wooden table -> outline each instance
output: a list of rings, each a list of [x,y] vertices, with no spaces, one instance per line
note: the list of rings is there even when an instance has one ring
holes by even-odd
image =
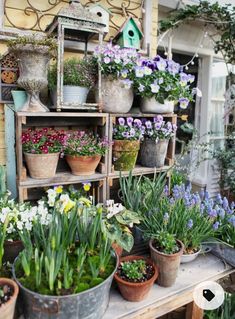
[[[186,314],[186,319],[199,319],[203,318],[203,310],[197,307],[193,302],[193,291],[196,285],[204,281],[215,281],[226,276],[235,271],[235,270],[213,255],[209,254],[199,256],[196,260],[190,263],[181,265],[175,285],[173,287],[165,288],[159,286],[155,284],[146,300],[139,302],[129,302],[123,299],[115,287],[111,290],[111,294],[109,306],[103,318],[104,319],[154,319],[164,315],[184,305],[187,305]]]

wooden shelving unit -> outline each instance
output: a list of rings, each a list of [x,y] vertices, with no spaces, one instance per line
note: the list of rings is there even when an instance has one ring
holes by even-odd
[[[92,113],[56,112],[34,113],[18,112],[16,115],[16,144],[17,166],[17,183],[20,201],[26,200],[29,198],[28,193],[29,190],[35,188],[42,188],[57,185],[79,184],[85,182],[90,182],[96,186],[96,195],[101,202],[107,198],[106,191],[106,180],[108,164],[108,153],[103,157],[97,169],[96,173],[90,176],[76,176],[71,174],[68,166],[63,159],[60,159],[57,169],[56,175],[52,178],[46,179],[34,179],[29,176],[24,161],[21,141],[22,131],[28,128],[51,127],[59,129],[76,129],[74,128],[84,129],[88,128],[99,134],[101,136],[108,136],[108,114],[104,113]]]
[[[53,178],[45,179],[34,179],[29,176],[25,165],[22,150],[21,137],[23,130],[28,128],[53,127],[59,129],[90,129],[101,136],[105,136],[112,140],[112,136],[113,126],[117,121],[119,117],[148,118],[155,118],[156,114],[129,113],[127,114],[111,114],[95,112],[94,113],[66,112],[52,112],[38,113],[18,112],[16,115],[16,144],[17,166],[17,184],[20,201],[29,199],[28,192],[33,189],[48,187],[56,185],[62,185],[77,184],[85,182],[90,182],[96,186],[96,192],[97,200],[104,201],[109,198],[114,182],[117,183],[120,175],[120,171],[115,171],[112,162],[112,147],[111,145],[107,153],[103,158],[95,174],[88,176],[76,176],[71,174],[68,166],[64,160],[60,160],[58,165],[56,174]],[[134,176],[143,175],[151,175],[168,170],[170,166],[174,163],[175,145],[175,138],[173,137],[169,143],[165,166],[158,168],[143,167],[137,163],[132,173]],[[176,114],[161,114],[166,120],[176,124],[177,118]],[[129,171],[123,171],[121,176],[128,176]]]

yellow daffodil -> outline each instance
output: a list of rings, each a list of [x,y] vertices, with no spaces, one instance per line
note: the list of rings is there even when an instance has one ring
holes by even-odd
[[[66,213],[72,209],[75,205],[75,202],[70,200],[69,200],[65,206],[64,211]]]
[[[91,183],[83,183],[83,188],[87,193],[89,191],[91,187]]]
[[[78,202],[79,200],[79,203],[83,204],[88,207],[90,207],[92,203],[90,200],[84,197],[80,197],[82,198],[79,198]]]

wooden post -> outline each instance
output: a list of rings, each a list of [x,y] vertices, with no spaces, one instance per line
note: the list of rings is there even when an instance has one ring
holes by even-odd
[[[203,309],[199,308],[194,302],[189,303],[186,307],[186,314],[185,319],[203,319],[203,313],[204,313]]]

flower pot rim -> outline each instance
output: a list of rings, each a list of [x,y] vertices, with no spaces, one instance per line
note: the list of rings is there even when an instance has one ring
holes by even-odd
[[[112,254],[114,258],[115,256],[116,262],[113,272],[102,282],[94,287],[90,288],[86,290],[75,294],[63,295],[62,296],[41,294],[27,288],[23,285],[20,282],[17,278],[16,276],[15,269],[15,265],[18,259],[18,257],[16,257],[12,266],[12,271],[13,277],[17,285],[22,289],[22,288],[29,293],[32,294],[36,295],[42,299],[52,298],[57,299],[63,299],[68,298],[75,297],[79,295],[80,296],[88,292],[91,292],[102,286],[104,284],[105,284],[108,279],[114,275],[117,269],[119,261],[119,258],[114,250],[112,248]]]
[[[202,252],[202,248],[201,245],[199,249],[198,247],[198,250],[196,252],[189,254],[183,253],[182,256],[193,256],[201,253]]]
[[[23,242],[19,239],[15,240],[6,240],[5,239],[4,244],[7,243],[12,244],[21,243]]]
[[[17,283],[13,280],[9,278],[1,277],[0,278],[0,284],[7,284],[9,286],[13,287],[14,291],[13,290],[13,295],[11,297],[7,302],[0,306],[0,310],[4,308],[2,307],[6,307],[15,302],[16,299],[18,295],[19,291],[19,287]]]
[[[40,155],[38,156],[42,155],[45,156],[46,155],[50,155],[48,156],[53,155],[59,155],[60,153],[60,152],[46,153],[36,154],[38,153],[31,153],[23,152],[24,155],[29,155],[36,156]]]
[[[90,88],[90,87],[78,85],[63,85],[63,87],[73,87],[77,88],[77,87],[81,88],[85,88],[89,90]],[[56,91],[56,89],[53,90]]]
[[[117,142],[115,141],[120,142],[140,142],[140,139],[136,140],[131,140],[125,139],[119,140],[121,139],[113,139],[114,142]]]
[[[183,254],[184,246],[184,244],[182,243],[183,242],[177,239],[176,240],[180,245],[181,247],[179,251],[173,254],[168,254],[161,252],[154,247],[153,245],[154,239],[150,239],[149,243],[150,249],[151,249],[156,252],[160,255],[168,257],[173,257],[178,256]]]
[[[138,260],[140,259],[144,260],[154,268],[154,273],[152,277],[146,281],[139,283],[129,282],[124,280],[118,276],[116,272],[115,271],[114,277],[116,281],[122,284],[126,285],[130,287],[140,287],[144,286],[148,283],[155,282],[159,274],[158,268],[150,258],[147,258],[143,256],[128,255],[130,256],[121,257],[119,261],[118,266],[119,266],[121,262],[126,261]]]
[[[66,157],[75,158],[87,158],[100,157],[101,159],[102,155],[98,154],[92,155],[75,155],[65,154]]]

